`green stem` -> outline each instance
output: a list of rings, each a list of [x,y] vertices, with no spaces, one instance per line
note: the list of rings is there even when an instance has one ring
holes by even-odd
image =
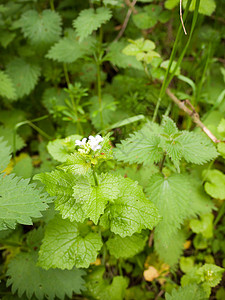
[[[118,262],[118,267],[120,276],[123,276],[123,273],[121,263],[121,259],[119,259]]]
[[[68,88],[69,88],[70,82],[68,71],[66,63],[63,64],[64,74]]]
[[[34,129],[47,139],[50,140],[53,138],[51,137],[47,134],[41,129],[34,124],[33,123],[33,122],[37,122],[45,119],[49,117],[46,115],[32,120],[28,120],[21,122],[17,123],[14,128],[13,131],[13,158],[15,163],[16,147],[16,137],[17,129],[22,126],[24,125],[28,125]]]
[[[98,186],[99,185],[98,181],[97,176],[94,170],[93,171],[93,175],[95,183],[95,186]]]
[[[50,0],[50,6],[52,11],[55,11],[54,2],[54,0]]]
[[[177,69],[181,63],[182,60],[185,54],[190,42],[197,18],[198,11],[200,0],[196,0],[195,12],[194,13],[191,30],[188,40],[180,56],[172,73],[168,79],[170,69],[175,58],[176,53],[178,48],[178,43],[181,39],[181,34],[183,33],[183,29],[182,24],[180,24],[176,38],[171,54],[169,62],[169,65],[166,71],[165,77],[161,88],[156,106],[154,111],[153,118],[153,122],[155,122],[161,102],[162,99],[165,94],[166,89],[174,76]],[[187,17],[188,11],[192,0],[188,0],[185,11],[183,17],[183,21],[185,21]]]
[[[102,265],[105,265],[107,252],[107,249],[105,244],[103,244],[103,248],[102,261]]]
[[[220,209],[216,218],[214,222],[214,226],[216,226],[224,214],[225,212],[225,201],[224,201]]]
[[[99,60],[97,63],[97,79],[98,95],[99,108],[100,118],[101,126],[103,129],[103,122],[102,107],[102,99],[101,84],[101,70],[100,65],[101,67]]]
[[[209,45],[207,57],[206,62],[204,66],[203,73],[202,72],[200,83],[197,89],[196,97],[194,97],[193,106],[195,106],[195,104],[199,102],[199,100],[203,84],[205,80],[206,71],[207,71],[211,56],[211,54],[212,44],[210,43]]]

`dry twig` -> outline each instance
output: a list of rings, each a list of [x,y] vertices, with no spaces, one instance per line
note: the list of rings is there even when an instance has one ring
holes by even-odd
[[[178,105],[178,107],[190,116],[195,124],[197,124],[205,133],[214,143],[220,143],[221,141],[216,138],[213,134],[201,121],[198,114],[195,110],[189,100],[181,101],[173,94],[169,88],[167,88],[166,91],[167,95]],[[187,103],[191,109],[186,106]]]
[[[128,11],[122,26],[120,31],[119,32],[117,36],[114,40],[114,42],[118,41],[120,39],[124,32],[127,26],[129,20],[132,13],[133,12],[134,14],[138,12],[134,9],[135,3],[136,5],[137,0],[133,0],[133,1],[131,4],[129,0],[128,1],[126,0],[126,4],[130,7]]]
[[[187,35],[187,34],[184,24],[182,14],[182,0],[180,0],[180,18],[182,25],[185,35]]]

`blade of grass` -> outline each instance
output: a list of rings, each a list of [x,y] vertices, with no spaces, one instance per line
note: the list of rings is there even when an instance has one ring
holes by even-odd
[[[171,54],[168,67],[166,73],[160,92],[158,99],[153,116],[153,122],[155,121],[157,116],[160,104],[162,99],[165,94],[166,89],[169,85],[175,74],[177,69],[180,65],[186,52],[192,37],[193,33],[197,20],[198,12],[199,8],[200,0],[196,0],[195,10],[194,13],[192,21],[191,29],[190,34],[188,38],[188,40],[182,52],[179,57],[175,67],[173,71],[169,77],[169,72],[173,62],[175,58],[176,53],[178,49],[178,42],[180,41],[183,27],[182,28],[182,24],[180,24],[176,38]],[[183,17],[183,21],[185,21],[187,17],[188,11],[192,0],[188,0]]]

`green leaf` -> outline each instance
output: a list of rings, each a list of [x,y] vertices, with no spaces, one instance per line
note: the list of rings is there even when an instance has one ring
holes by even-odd
[[[11,149],[8,145],[8,143],[3,139],[4,138],[0,136],[0,172],[4,170],[6,168],[10,161],[11,157]]]
[[[161,124],[163,131],[163,133],[169,136],[173,136],[174,134],[178,133],[178,129],[175,123],[171,118],[165,116],[163,117],[162,126]]]
[[[114,255],[117,259],[120,258],[129,258],[134,256],[143,250],[145,246],[148,237],[145,233],[137,234],[136,233],[131,236],[126,237],[122,238],[121,236],[117,235],[116,234],[113,238],[109,238],[107,242],[106,243],[108,249],[111,255]]]
[[[0,96],[5,97],[8,99],[13,100],[16,98],[16,93],[15,88],[11,79],[4,71],[0,71],[0,83],[1,81],[0,90]]]
[[[88,36],[95,30],[96,30],[101,27],[101,25],[107,22],[111,18],[112,14],[110,9],[106,7],[101,7],[94,10],[93,8],[82,10],[77,19],[73,21],[73,25],[76,30],[77,35],[80,37],[80,41],[81,41]]]
[[[143,12],[133,15],[133,18],[132,18],[135,25],[140,29],[147,29],[151,28],[155,26],[157,22],[157,20],[156,18],[152,18],[147,12]]]
[[[89,109],[90,110],[90,114],[91,120],[94,125],[97,129],[103,129],[103,127],[108,126],[112,121],[112,112],[116,110],[116,104],[115,100],[111,94],[104,94],[103,96],[102,94],[101,105],[101,112],[100,110],[99,101],[97,96],[95,96],[90,99],[91,105]],[[101,114],[102,116],[102,121],[101,118]]]
[[[72,63],[74,62],[85,55],[89,54],[93,43],[93,41],[90,37],[81,42],[83,43],[79,43],[77,37],[73,32],[68,34],[68,36],[61,39],[55,44],[53,45],[47,54],[46,57],[62,63]]]
[[[55,203],[55,209],[60,211],[63,218],[68,218],[73,221],[83,222],[86,217],[80,203],[77,203],[75,198],[73,196],[73,188],[77,182],[78,178],[72,174],[68,173],[59,170],[55,170],[50,173],[44,173],[35,175],[34,179],[40,180],[44,184],[47,191],[51,196],[56,196]]]
[[[185,233],[181,230],[174,230],[173,233],[170,233],[171,229],[171,225],[167,226],[164,221],[164,223],[159,223],[159,225],[155,228],[154,237],[154,248],[157,253],[162,261],[168,264],[173,267],[178,261],[183,252],[184,248],[184,244],[187,237]]]
[[[29,300],[34,295],[38,300],[42,300],[46,298],[50,300],[54,300],[56,297],[63,300],[65,296],[72,298],[73,293],[80,294],[83,289],[84,291],[84,284],[85,282],[82,277],[86,273],[82,270],[75,269],[69,270],[64,270],[56,269],[44,270],[36,265],[37,259],[38,257],[37,252],[22,252],[17,255],[10,261],[7,272],[7,276],[9,276],[7,282],[7,286],[12,285],[12,293],[18,292],[19,298],[25,293]],[[22,276],[18,276],[22,270],[23,272]]]
[[[117,199],[115,199],[113,203],[110,203],[104,214],[101,218],[100,224],[104,227],[110,227],[111,231],[115,233],[120,235],[121,237],[130,236],[136,232],[140,233],[142,229],[152,229],[158,222],[160,218],[158,212],[153,203],[146,199],[142,189],[137,183],[127,178],[119,177],[119,183],[118,187],[120,191],[120,193]]]
[[[62,162],[66,162],[72,152],[74,152],[75,148],[75,142],[76,140],[80,140],[83,137],[79,135],[73,135],[71,136],[66,137],[68,138],[61,139],[57,139],[53,141],[50,141],[47,146],[48,151],[55,160]]]
[[[174,288],[172,291],[171,295],[168,293],[166,293],[165,298],[167,300],[205,300],[206,298],[206,296],[204,290],[199,285],[195,284],[191,284],[184,287],[179,287],[178,289]]]
[[[2,126],[0,126],[0,136],[4,138],[4,139],[10,147],[12,150],[13,148],[13,130],[9,128],[5,128]],[[16,135],[16,150],[21,150],[25,145],[25,143],[23,139],[17,134]]]
[[[221,120],[217,128],[218,132],[222,135],[225,136],[225,119],[224,118],[222,119]]]
[[[21,18],[20,21],[22,31],[25,37],[30,39],[31,43],[37,45],[42,44],[51,44],[58,40],[61,34],[61,19],[60,15],[56,12],[51,10],[45,10],[40,13],[35,10],[29,10],[24,13]]]
[[[84,232],[79,227],[79,223],[61,219],[58,214],[54,219],[49,222],[46,228],[45,236],[39,253],[39,265],[45,269],[54,268],[67,269],[71,269],[75,266],[78,268],[88,268],[90,264],[95,261],[98,253],[102,246],[101,238],[98,233],[89,232],[84,234]]]
[[[38,81],[38,79],[40,75],[40,66],[34,63],[25,61],[23,58],[13,58],[15,59],[11,60],[7,66],[7,72],[12,79],[14,85],[16,89],[16,98],[18,99],[23,97],[24,96],[29,94],[34,88]]]
[[[17,162],[13,168],[13,170],[12,172],[17,176],[24,178],[24,179],[29,178],[32,176],[33,167],[32,162],[32,158],[28,155],[25,154],[23,158]]]
[[[47,197],[46,193],[41,193],[41,190],[36,189],[34,184],[29,184],[29,180],[25,180],[12,175],[5,176],[5,178],[3,174],[0,175],[0,231],[9,228],[15,228],[16,223],[27,225],[32,225],[32,217],[37,218],[42,216],[41,211],[46,210],[49,205],[45,204],[51,202],[51,199]]]
[[[202,282],[206,282],[208,286],[213,287],[217,286],[221,280],[222,278],[223,272],[224,274],[225,269],[213,264],[205,264],[196,271],[197,275],[200,276]]]
[[[216,7],[215,1],[213,0],[200,0],[199,13],[210,16],[212,14]],[[167,0],[165,3],[165,8],[170,9],[172,9],[179,4],[179,0]],[[192,11],[194,11],[196,2],[196,0],[192,0],[189,10]],[[183,0],[182,3],[185,9],[188,0]]]
[[[159,223],[157,227],[164,225],[162,224],[169,226],[165,234],[169,234],[179,228],[185,219],[194,214],[190,206],[193,201],[190,196],[191,186],[187,176],[180,174],[173,174],[169,177],[165,178],[160,174],[156,174],[151,177],[148,187],[146,189],[148,195],[152,202],[155,204],[163,218],[163,220]]]
[[[213,13],[216,7],[216,4],[214,0],[200,0],[199,13],[209,16]],[[196,0],[192,0],[189,10],[192,11],[194,11],[196,3]],[[183,3],[183,5],[185,8],[188,0],[184,0]]]
[[[158,162],[162,159],[163,155],[163,151],[160,145],[161,139],[157,134],[161,131],[160,127],[156,124],[148,122],[140,131],[133,133],[128,139],[116,145],[116,149],[114,149],[115,158],[121,161],[132,163],[142,163],[145,165],[153,164],[154,162]]]
[[[210,213],[210,214],[201,215],[200,218],[200,220],[196,219],[192,219],[190,222],[190,227],[192,231],[198,234],[199,233],[201,233],[205,238],[209,238],[213,237],[213,221],[214,217],[213,214]]]
[[[224,159],[225,157],[225,143],[223,142],[221,142],[217,144],[217,149],[220,154]]]
[[[204,179],[206,182],[204,186],[206,192],[212,197],[217,199],[224,200],[225,198],[225,175],[220,171],[215,169],[213,170],[205,170],[205,172],[203,172],[203,175]]]
[[[73,197],[75,198],[77,203],[80,203],[82,208],[86,215],[88,217],[97,225],[100,215],[104,213],[105,208],[108,202],[113,202],[114,199],[116,199],[119,193],[118,180],[116,176],[109,174],[101,174],[98,178],[98,184],[96,187],[92,176],[87,178],[83,177],[79,177],[79,178],[76,184],[73,188],[74,194],[73,192]]]
[[[93,299],[91,298],[102,300],[123,300],[124,298],[126,289],[128,285],[128,281],[127,278],[120,276],[114,276],[111,284],[109,284],[109,280],[105,279],[103,279],[103,275],[105,270],[104,267],[100,266],[101,267],[97,267],[93,270],[91,270],[90,274],[87,276],[86,281],[87,292],[84,292],[85,296],[89,298],[87,299]]]
[[[66,172],[76,174],[83,175],[87,174],[91,167],[91,163],[86,161],[85,157],[83,156],[78,152],[75,152],[68,156],[66,162],[61,165],[58,167]]]
[[[177,141],[181,144],[182,150],[182,154],[184,158],[187,162],[195,163],[196,164],[200,164],[200,165],[210,161],[211,160],[215,159],[218,155],[218,154],[215,147],[211,141],[207,137],[202,134],[200,134],[193,132],[189,132],[183,131],[181,135],[177,138]]]
[[[141,62],[137,61],[135,57],[129,56],[124,54],[122,51],[125,47],[128,44],[124,41],[117,41],[119,42],[114,42],[109,45],[109,51],[107,55],[107,59],[114,65],[120,68],[134,68],[139,70],[143,70],[143,66],[142,66]]]

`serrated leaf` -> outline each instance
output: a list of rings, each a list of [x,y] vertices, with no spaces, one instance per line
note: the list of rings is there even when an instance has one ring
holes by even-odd
[[[98,233],[89,232],[84,235],[79,229],[79,223],[61,219],[60,215],[56,215],[54,219],[49,222],[46,228],[45,236],[39,253],[39,264],[42,268],[47,269],[52,268],[71,269],[75,266],[78,268],[85,268],[89,267],[90,263],[95,262],[98,252],[102,246],[101,238]]]
[[[161,139],[157,134],[161,131],[160,127],[156,124],[152,123],[147,123],[141,130],[133,134],[127,139],[116,145],[118,147],[114,151],[115,156],[118,160],[131,163],[143,163],[144,165],[153,164],[154,162],[158,162],[162,159],[163,155],[163,151],[160,145]]]
[[[197,164],[203,164],[211,160],[215,159],[218,155],[218,154],[215,147],[211,141],[206,137],[204,135],[193,132],[188,132],[184,131],[182,135],[181,135],[175,140],[181,144],[182,150],[182,154],[184,158],[187,162],[189,162]]]
[[[66,162],[61,165],[58,167],[66,172],[76,174],[83,175],[87,174],[91,167],[91,163],[86,161],[85,157],[83,156],[78,152],[74,152],[68,156]]]
[[[43,94],[42,101],[44,105],[50,114],[54,114],[57,107],[58,106],[60,107],[65,106],[65,100],[67,96],[66,92],[62,89],[56,88],[47,88],[44,92]]]
[[[56,12],[51,10],[45,10],[39,13],[35,10],[30,10],[25,12],[22,16],[20,20],[22,31],[25,37],[30,39],[31,42],[36,45],[44,43],[45,44],[49,44],[53,43],[59,39],[61,32],[61,19],[60,15]]]
[[[46,210],[48,206],[47,203],[51,202],[51,199],[47,197],[47,195],[36,189],[34,184],[29,184],[29,180],[25,180],[20,178],[13,175],[4,176],[1,173],[0,178],[0,230],[3,230],[7,228],[15,228],[16,223],[27,225],[32,225],[32,217],[37,218],[42,216],[41,211]]]
[[[12,285],[12,293],[18,292],[19,298],[25,293],[29,300],[34,295],[38,300],[42,300],[46,298],[50,300],[54,300],[56,297],[63,300],[65,296],[72,298],[73,292],[79,294],[85,289],[84,284],[85,282],[82,277],[86,273],[82,270],[75,269],[69,270],[64,270],[56,269],[44,270],[36,265],[37,260],[38,256],[37,252],[31,251],[33,252],[22,252],[20,253],[10,261],[7,272],[7,276],[9,276],[7,282],[7,286]],[[18,276],[19,273],[23,270],[22,276]]]
[[[86,217],[84,212],[80,204],[76,202],[76,200],[73,196],[73,186],[77,183],[78,177],[72,174],[68,173],[59,170],[55,170],[50,173],[44,173],[35,175],[34,179],[40,180],[44,184],[47,191],[51,196],[56,196],[55,203],[55,209],[60,211],[63,218],[68,218],[73,221],[83,222]]]
[[[1,81],[0,90],[0,96],[5,97],[8,99],[13,100],[16,98],[16,93],[15,88],[11,79],[4,71],[0,71],[0,83]]]
[[[16,98],[18,99],[23,97],[24,96],[29,94],[34,88],[38,81],[38,79],[40,75],[40,66],[32,62],[28,62],[26,61],[22,58],[14,58],[14,59],[10,61],[8,65],[6,70],[9,75],[12,79],[14,85],[16,89]]]
[[[113,202],[114,199],[116,199],[119,193],[118,183],[118,179],[114,175],[108,174],[101,174],[98,178],[98,184],[96,187],[95,185],[93,177],[89,178],[81,177],[80,176],[76,184],[73,188],[74,194],[73,192],[73,197],[76,199],[77,203],[80,203],[82,208],[86,215],[88,217],[97,225],[99,218],[101,214],[103,214],[106,206],[109,201]]]
[[[214,264],[205,264],[197,270],[196,274],[199,276],[200,276],[202,282],[206,282],[207,285],[211,287],[214,287],[218,285],[222,278],[222,276],[225,271],[225,269],[218,266]]]
[[[106,7],[101,7],[94,10],[93,8],[82,10],[77,19],[73,21],[73,25],[76,30],[77,35],[80,37],[80,41],[81,41],[88,36],[95,30],[96,30],[101,27],[101,25],[107,22],[111,18],[112,14],[110,9]]]
[[[9,128],[6,128],[2,126],[0,126],[0,136],[4,138],[4,139],[10,147],[12,150],[13,148],[13,130]],[[17,134],[16,135],[16,150],[21,150],[25,145],[25,143],[23,139]]]
[[[142,189],[137,183],[127,178],[119,177],[119,183],[118,187],[120,191],[120,193],[117,199],[115,199],[113,203],[110,203],[104,214],[101,218],[100,224],[104,227],[110,227],[111,231],[118,234],[122,237],[130,236],[136,232],[140,233],[142,229],[152,229],[158,222],[160,218],[157,210],[153,203],[146,199]]]
[[[109,284],[109,280],[105,279],[103,279],[103,275],[105,270],[104,267],[100,266],[91,271],[87,277],[87,284],[86,282],[87,291],[83,293],[89,298],[87,299],[93,299],[91,298],[102,300],[123,300],[124,298],[126,289],[128,285],[128,281],[127,278],[120,276],[114,276],[113,280],[111,284]]]
[[[4,138],[0,136],[0,172],[4,170],[6,168],[10,161],[11,157],[11,149],[8,145],[8,143],[3,139]]]
[[[179,287],[178,289],[174,288],[171,293],[171,295],[168,293],[166,293],[165,298],[167,300],[205,300],[206,298],[206,296],[204,290],[199,285],[195,284],[191,284],[184,287]]]
[[[55,159],[61,162],[66,162],[72,152],[74,152],[75,148],[75,142],[76,140],[80,140],[83,137],[79,135],[73,135],[68,137],[64,139],[57,139],[53,141],[50,141],[47,146],[48,151],[54,159]]]
[[[187,176],[180,174],[173,174],[169,177],[165,178],[160,174],[156,174],[151,177],[148,187],[147,186],[146,190],[149,197],[159,210],[160,214],[164,219],[158,224],[158,228],[164,224],[168,226],[167,234],[169,234],[170,230],[174,231],[179,228],[182,223],[186,218],[190,217],[193,213],[190,206],[193,200],[190,198],[190,194],[186,192],[191,190],[191,185]]]
[[[217,144],[217,149],[220,154],[224,159],[225,157],[225,143],[223,142],[221,142]]]
[[[225,198],[225,175],[220,171],[215,169],[213,170],[205,170],[207,171],[203,172],[203,176],[206,182],[204,186],[206,192],[212,197],[217,199],[224,200]]]
[[[178,129],[175,123],[171,118],[165,116],[163,117],[162,126],[161,124],[163,131],[163,133],[169,136],[171,136],[177,133],[178,131]]]
[[[46,57],[54,60],[59,62],[68,63],[72,63],[74,62],[78,59],[89,53],[93,43],[93,40],[90,38],[85,39],[82,43],[78,42],[77,36],[73,33],[72,33],[68,35],[68,36],[61,39],[54,45],[51,48],[47,54]]]
[[[109,45],[109,51],[107,55],[107,57],[112,64],[120,68],[134,68],[139,70],[143,70],[143,66],[142,66],[141,62],[137,61],[135,57],[129,56],[124,54],[122,51],[125,47],[128,44],[124,41],[117,41],[119,42],[114,42]]]
[[[117,259],[120,258],[129,258],[134,256],[143,250],[147,241],[148,237],[146,234],[142,233],[140,234],[134,234],[131,236],[126,237],[122,238],[121,236],[117,235],[116,234],[113,238],[109,238],[107,242],[106,243],[108,249],[111,255],[114,255]]]

